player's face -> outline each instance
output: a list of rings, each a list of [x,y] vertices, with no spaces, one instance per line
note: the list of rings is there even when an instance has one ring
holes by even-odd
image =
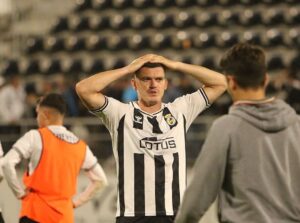
[[[139,75],[132,80],[133,87],[134,87],[137,92],[139,100],[140,100],[149,105],[154,105],[161,102],[165,91],[167,87],[167,80],[165,79],[165,75],[164,71],[162,67],[155,67],[153,68],[143,67],[140,71]]]

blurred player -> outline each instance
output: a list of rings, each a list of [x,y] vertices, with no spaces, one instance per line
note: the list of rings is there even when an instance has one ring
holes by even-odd
[[[76,89],[79,96],[86,106],[96,115],[100,117],[112,136],[113,150],[117,163],[118,179],[117,223],[132,223],[136,222],[161,223],[173,222],[178,207],[184,193],[186,181],[186,148],[185,135],[192,122],[198,115],[202,111],[219,96],[225,91],[226,87],[225,77],[217,72],[201,67],[170,60],[161,56],[149,54],[135,60],[125,67],[100,73],[83,80],[77,84]],[[165,68],[191,75],[191,76],[205,85],[194,93],[177,98],[173,103],[163,104],[162,98],[167,87],[167,81],[165,75]],[[115,80],[133,74],[132,84],[138,95],[138,101],[125,104],[113,98],[104,96],[101,91]]]
[[[3,157],[2,159],[3,155],[3,151],[2,146],[0,141],[0,182],[1,182],[3,178],[2,167]],[[0,223],[4,223],[4,219],[3,219],[1,207],[0,208]]]
[[[37,106],[37,119],[39,130],[31,130],[18,140],[4,158],[3,171],[7,181],[17,198],[22,200],[22,204],[20,216],[20,222],[62,223],[74,223],[73,209],[83,204],[92,198],[95,192],[107,184],[106,177],[96,158],[92,153],[86,144],[63,126],[63,120],[66,109],[66,105],[61,95],[51,93],[42,98]],[[80,169],[85,170],[90,181],[90,183],[80,195],[73,199],[73,197],[76,192],[77,179]],[[23,158],[29,160],[29,164],[23,180],[25,186],[24,190],[18,179],[15,167]]]
[[[285,223],[300,222],[300,180],[299,176],[300,162],[300,120],[293,109],[287,104],[281,100],[266,97],[265,90],[268,80],[264,50],[256,46],[242,43],[234,46],[224,55],[221,61],[221,66],[227,78],[229,92],[234,102],[228,113],[214,122],[205,141],[202,152],[196,161],[193,178],[185,193],[184,198],[175,222],[180,223],[197,223],[219,194],[219,221],[223,223]]]

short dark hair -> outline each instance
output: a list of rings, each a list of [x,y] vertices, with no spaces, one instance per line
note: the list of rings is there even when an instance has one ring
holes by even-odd
[[[64,99],[60,94],[54,93],[50,93],[40,98],[38,102],[38,105],[42,107],[43,106],[52,108],[56,110],[60,113],[64,115],[66,112],[67,108],[66,103]]]
[[[146,67],[148,68],[152,68],[161,67],[165,72],[165,66],[163,64],[159,63],[152,63],[148,62],[146,63],[139,69],[135,72],[135,76],[136,76],[138,77],[142,68]]]
[[[264,51],[260,47],[246,43],[238,43],[228,50],[222,58],[220,62],[221,69],[222,69],[225,75],[231,75],[235,77],[238,85],[243,88],[255,88],[263,86],[267,69],[266,68],[266,62],[265,55]]]

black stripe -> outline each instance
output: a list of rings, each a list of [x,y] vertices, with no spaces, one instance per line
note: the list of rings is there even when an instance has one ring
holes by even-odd
[[[199,90],[204,99],[206,103],[206,106],[210,106],[209,100],[204,90],[202,88],[200,89]]]
[[[185,154],[186,152],[187,147],[186,132],[187,134],[186,125],[186,118],[187,117],[183,116],[184,126],[185,132],[184,130],[184,135],[185,149]],[[186,165],[185,168],[185,176],[187,176],[187,170]],[[187,185],[187,177],[185,179],[185,185]],[[186,159],[185,163],[187,163],[187,157],[186,155]]]
[[[179,158],[178,153],[174,153],[173,155],[173,159],[174,158],[172,167],[173,169],[173,174],[172,189],[173,207],[174,214],[175,216],[178,209],[180,202],[180,197],[179,180]]]
[[[159,156],[154,156],[155,164],[155,190],[156,210],[156,214],[159,215],[166,215],[165,204],[165,163],[164,159],[162,155],[157,155]]]
[[[108,100],[106,96],[105,97],[105,101],[103,105],[99,108],[91,110],[89,111],[92,113],[96,113],[101,112],[106,108],[108,104]]]
[[[119,194],[120,216],[124,216],[125,207],[124,190],[124,147],[124,124],[125,114],[120,120],[118,128],[118,145],[117,149],[118,153],[118,162],[119,166],[118,177],[118,188]]]
[[[145,176],[144,172],[145,166],[144,158],[144,154],[134,154],[134,196],[135,212],[135,216],[144,216],[145,214]]]

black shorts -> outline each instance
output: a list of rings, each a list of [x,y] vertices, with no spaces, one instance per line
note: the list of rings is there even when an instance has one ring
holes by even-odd
[[[173,216],[142,216],[138,217],[117,217],[116,222],[117,223],[173,223],[175,219],[175,217]]]
[[[2,213],[0,211],[0,223],[4,223],[4,220],[2,216]]]

